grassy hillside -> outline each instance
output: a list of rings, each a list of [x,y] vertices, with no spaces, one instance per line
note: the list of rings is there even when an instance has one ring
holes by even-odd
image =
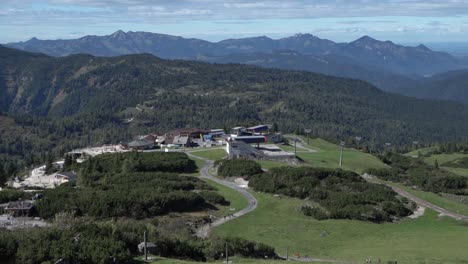
[[[405,156],[412,157],[418,157],[419,154],[424,155],[425,155],[437,149],[436,147],[427,147],[429,148],[425,148],[417,149],[415,150],[404,154]]]
[[[434,165],[436,160],[440,167],[440,168],[461,176],[465,176],[468,177],[468,168],[460,167],[456,167],[444,166],[448,163],[457,161],[464,158],[468,158],[468,154],[458,153],[452,153],[450,154],[436,154],[428,156],[423,158],[424,162],[430,165]],[[424,155],[436,149],[434,148],[425,148],[423,149],[419,149],[405,154],[405,156],[414,157],[418,156],[418,152]]]
[[[305,161],[305,165],[314,167],[333,168],[339,168],[340,147],[325,140],[319,138],[315,139],[310,139],[307,146],[312,149],[318,152],[298,152],[298,156]],[[370,168],[385,168],[386,166],[376,157],[358,150],[349,148],[345,148],[343,152],[343,165],[341,169],[353,171],[357,173],[362,173]]]
[[[383,261],[398,260],[398,263],[464,263],[468,256],[464,246],[468,241],[468,230],[460,223],[450,219],[444,218],[439,219],[434,211],[427,210],[425,215],[415,220],[404,220],[398,223],[388,224],[373,224],[359,221],[335,220],[317,221],[302,215],[299,209],[301,205],[301,200],[283,197],[279,198],[268,194],[254,193],[260,204],[257,210],[241,218],[232,221],[215,229],[215,234],[223,236],[236,235],[263,242],[276,247],[278,252],[284,254],[288,246],[290,253],[298,253],[314,257],[362,262],[368,257],[379,258]]]

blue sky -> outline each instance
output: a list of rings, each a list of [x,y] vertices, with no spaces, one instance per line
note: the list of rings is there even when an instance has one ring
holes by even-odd
[[[87,35],[107,35],[119,29],[126,31],[145,31],[200,38],[213,41],[224,39],[264,35],[274,38],[279,38],[299,33],[309,33],[336,41],[351,41],[363,35],[368,35],[383,40],[389,39],[401,43],[460,42],[468,42],[468,0],[448,0],[444,1],[420,0],[283,0],[246,1],[240,0],[133,0],[50,0],[46,1],[18,0],[2,0],[0,7],[0,43],[23,41],[35,37],[42,39],[75,38]]]

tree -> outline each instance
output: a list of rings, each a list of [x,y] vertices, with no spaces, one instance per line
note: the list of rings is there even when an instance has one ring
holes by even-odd
[[[124,160],[122,167],[122,172],[124,173],[128,173],[133,171],[134,167],[130,159],[129,160],[128,158]]]
[[[68,170],[69,169],[73,162],[72,156],[67,154],[66,154],[64,159],[64,163],[63,168],[64,166],[64,170]]]
[[[49,154],[47,158],[45,170],[46,173],[48,174],[52,173],[53,169],[53,159],[52,155]]]
[[[439,166],[437,158],[434,163],[435,168],[438,169],[439,169]]]
[[[5,183],[7,179],[5,171],[3,166],[3,162],[0,162],[0,186],[3,186]]]
[[[275,122],[273,123],[272,132],[276,132],[274,133],[278,132],[279,128],[278,130],[278,124]]]
[[[6,177],[9,178],[7,177],[12,177],[16,176],[17,168],[15,164],[13,162],[9,162],[6,168]]]

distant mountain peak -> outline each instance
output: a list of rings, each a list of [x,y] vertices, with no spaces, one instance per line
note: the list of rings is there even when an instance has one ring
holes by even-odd
[[[35,42],[39,41],[39,39],[35,37],[33,37],[28,41],[26,42]]]
[[[427,51],[433,51],[430,49],[426,46],[422,44],[421,44],[416,47],[416,48]]]
[[[254,40],[267,41],[271,41],[272,39],[266,36],[257,36],[255,37],[245,38],[249,40]]]
[[[113,37],[118,37],[125,36],[126,34],[123,30],[119,30],[110,35]]]
[[[365,35],[360,38],[352,42],[353,43],[372,43],[381,42],[367,35]]]

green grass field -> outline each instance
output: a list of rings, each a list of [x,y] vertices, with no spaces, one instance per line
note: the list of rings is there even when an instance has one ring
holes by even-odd
[[[258,210],[216,228],[214,234],[224,236],[237,236],[265,243],[274,246],[279,254],[284,254],[288,246],[290,254],[297,253],[319,258],[363,262],[366,257],[379,258],[385,263],[390,260],[396,260],[400,263],[467,263],[468,255],[466,248],[468,241],[468,227],[464,226],[459,222],[448,218],[438,218],[436,212],[427,209],[424,216],[414,220],[408,219],[395,224],[374,224],[366,222],[343,220],[334,220],[318,221],[302,215],[299,211],[302,201],[290,198],[278,198],[268,194],[254,193],[259,202]]]
[[[314,167],[335,168],[339,168],[340,147],[339,146],[328,142],[322,139],[310,139],[309,147],[317,151],[316,153],[308,152],[299,152],[298,156],[305,161],[306,165]],[[387,166],[376,157],[362,152],[355,149],[345,148],[343,154],[343,165],[342,169],[346,170],[350,170],[358,173],[362,173],[369,168],[383,168]]]
[[[460,168],[444,167],[443,164],[447,162],[453,161],[461,158],[468,157],[468,154],[454,153],[456,154],[441,154],[433,155],[429,157],[425,157],[424,160],[428,165],[435,165],[435,161],[436,159],[441,169],[443,169],[458,175],[468,177],[468,169],[464,168]]]
[[[211,160],[217,160],[222,159],[227,156],[226,152],[224,149],[216,148],[217,149],[212,149],[200,151],[195,151],[190,154],[192,154],[198,157],[199,157]]]
[[[457,153],[453,154],[442,154],[432,155],[429,157],[425,157],[424,160],[427,164],[432,165],[434,165],[436,159],[438,161],[439,165],[441,165],[447,162],[453,161],[464,157],[468,157],[468,154],[460,154]]]
[[[288,145],[279,145],[280,148],[285,151],[294,152],[295,149],[293,145],[292,146]],[[296,150],[299,151],[306,151],[306,149],[296,146]]]
[[[460,168],[444,167],[440,167],[443,169],[458,175],[468,177],[468,169],[464,168]]]
[[[428,153],[433,151],[437,149],[437,147],[427,147],[429,148],[425,148],[417,149],[413,151],[409,152],[403,155],[410,157],[417,157],[419,154],[420,152],[422,155],[426,155]]]

